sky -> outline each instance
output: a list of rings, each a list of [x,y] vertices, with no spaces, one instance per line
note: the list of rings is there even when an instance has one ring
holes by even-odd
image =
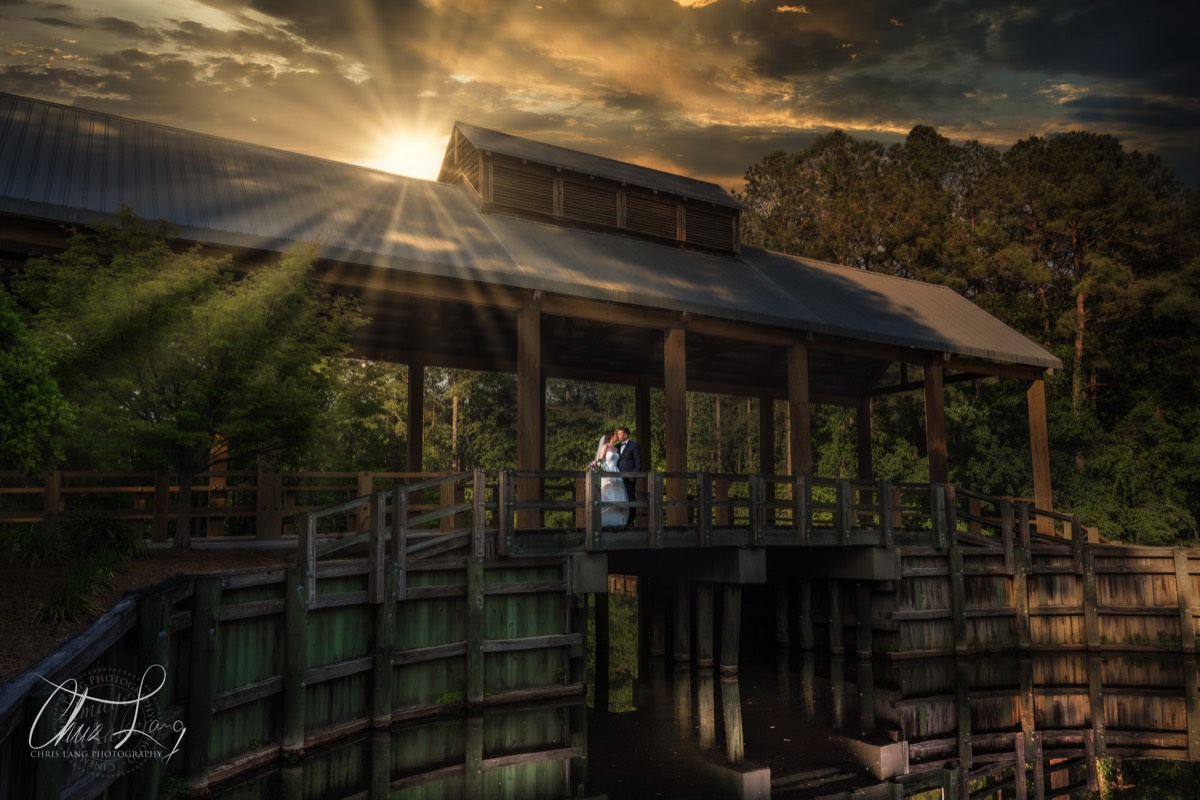
[[[1116,135],[1127,149],[1157,154],[1194,188],[1200,181],[1200,3],[1093,0],[812,0],[795,4],[757,0],[181,0],[86,0],[79,2],[0,0],[0,90],[433,180],[455,120],[740,188],[746,169],[774,150],[798,150],[833,128],[890,145],[917,125],[930,125],[955,142],[973,139],[1003,148],[1029,136],[1081,130]]]

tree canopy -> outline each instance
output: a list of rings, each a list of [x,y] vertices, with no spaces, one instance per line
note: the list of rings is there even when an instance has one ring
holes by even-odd
[[[117,224],[75,234],[61,255],[29,261],[21,284],[23,295],[35,312],[33,320],[62,389],[74,407],[94,464],[96,452],[142,454],[165,461],[179,476],[180,490],[176,544],[187,544],[191,478],[209,466],[215,445],[221,440],[231,459],[303,448],[326,406],[325,375],[318,367],[324,359],[345,354],[350,334],[362,320],[350,303],[327,296],[310,277],[313,249],[300,247],[242,276],[233,273],[229,259],[207,257],[197,248],[172,252],[164,230],[127,215]]]

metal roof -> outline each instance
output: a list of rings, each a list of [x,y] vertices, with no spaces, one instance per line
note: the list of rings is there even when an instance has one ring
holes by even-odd
[[[114,213],[124,204],[143,217],[170,221],[185,239],[220,245],[280,250],[301,239],[319,241],[325,258],[410,273],[428,274],[696,314],[1044,368],[1061,367],[1058,359],[949,288],[743,247],[739,256],[726,256],[479,210],[460,188],[221,138],[0,93],[0,213],[61,223],[90,223]]]
[[[631,185],[652,189],[729,208],[742,210],[746,207],[718,185],[708,182],[511,135],[456,121],[455,127],[477,149],[592,176],[606,178]]]

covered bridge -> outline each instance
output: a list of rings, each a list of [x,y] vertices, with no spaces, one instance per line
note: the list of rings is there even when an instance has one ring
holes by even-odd
[[[636,386],[636,434],[648,445],[652,387],[664,390],[666,471],[687,470],[686,391],[704,391],[760,398],[763,473],[775,473],[773,401],[788,402],[791,475],[811,475],[810,405],[832,402],[858,409],[860,477],[870,478],[871,398],[901,391],[923,391],[930,480],[944,483],[948,472],[943,394],[946,383],[995,376],[1026,382],[1036,506],[1052,508],[1044,382],[1045,371],[1061,366],[1057,358],[948,288],[742,246],[739,201],[713,184],[459,123],[451,131],[439,181],[433,182],[8,94],[0,94],[0,253],[9,263],[65,246],[67,226],[94,223],[127,206],[140,216],[172,223],[181,239],[228,253],[247,268],[301,240],[320,241],[319,277],[343,292],[358,295],[372,321],[354,343],[359,356],[408,364],[410,371],[409,470],[421,470],[422,370],[437,366],[516,372],[518,392],[518,471],[543,467],[545,381],[549,376]],[[539,488],[532,481],[517,487],[530,500]]]

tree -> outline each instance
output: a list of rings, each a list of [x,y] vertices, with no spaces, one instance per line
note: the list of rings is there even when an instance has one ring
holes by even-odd
[[[232,274],[230,260],[205,257],[198,248],[173,253],[162,230],[126,214],[118,224],[75,234],[62,255],[29,261],[22,286],[39,311],[34,321],[65,392],[77,408],[83,432],[102,431],[111,442],[160,456],[178,474],[180,489],[175,545],[184,549],[190,542],[190,502],[193,477],[209,466],[218,436],[227,443],[230,460],[300,448],[308,441],[326,397],[322,375],[316,368],[321,360],[345,353],[350,333],[363,321],[351,304],[327,296],[310,277],[313,247],[300,247],[240,278]]]
[[[70,411],[52,374],[51,365],[21,320],[7,292],[0,288],[0,439],[5,445],[0,451],[0,467],[28,472],[52,468],[62,457],[62,435],[71,418]]]

